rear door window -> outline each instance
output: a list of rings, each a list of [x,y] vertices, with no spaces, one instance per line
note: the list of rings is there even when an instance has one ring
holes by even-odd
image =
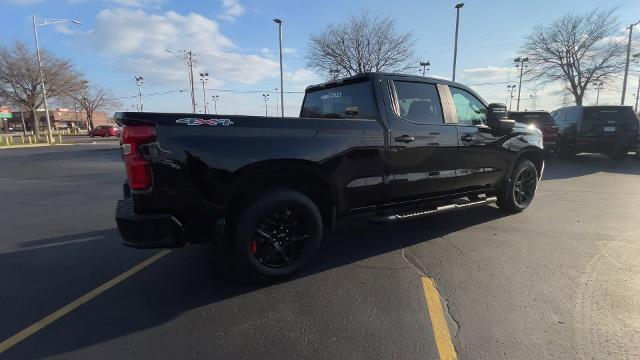
[[[395,110],[398,116],[413,123],[420,124],[444,124],[442,109],[437,90],[435,85],[420,82],[394,81],[395,95],[396,99]]]
[[[307,93],[305,97],[300,116],[311,118],[374,119],[378,119],[377,110],[372,85],[370,81],[356,83],[328,88]]]

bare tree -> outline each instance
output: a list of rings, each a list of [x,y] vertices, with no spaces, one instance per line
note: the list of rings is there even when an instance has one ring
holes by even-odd
[[[582,105],[584,95],[588,87],[592,82],[605,80],[612,77],[623,69],[625,48],[624,43],[614,38],[620,26],[614,14],[615,9],[605,10],[597,9],[589,13],[581,15],[568,14],[547,25],[538,25],[533,32],[527,36],[523,50],[529,59],[529,67],[526,73],[533,80],[538,80],[543,83],[560,82],[573,96],[577,105]]]
[[[35,51],[29,50],[23,42],[17,42],[11,47],[0,47],[0,96],[14,103],[25,107],[32,112],[32,126],[36,135],[40,135],[39,117],[36,110],[43,104],[42,89],[40,85],[40,75]],[[82,88],[82,77],[68,60],[58,58],[45,51],[41,51],[43,66],[44,79],[48,97],[55,98],[63,96],[69,92]]]
[[[308,65],[323,74],[328,75],[330,70],[337,69],[342,73],[350,76],[366,72],[377,71],[385,71],[400,72],[408,69],[413,66],[415,38],[412,32],[398,33],[395,28],[394,19],[373,17],[364,9],[359,15],[352,15],[347,22],[330,24],[324,32],[310,37],[310,43],[307,57]]]
[[[122,103],[116,99],[110,91],[98,86],[85,83],[86,86],[74,93],[70,93],[69,96],[73,101],[77,102],[81,109],[86,113],[88,125],[88,131],[94,127],[93,120],[93,115],[95,111],[113,109],[122,106]]]

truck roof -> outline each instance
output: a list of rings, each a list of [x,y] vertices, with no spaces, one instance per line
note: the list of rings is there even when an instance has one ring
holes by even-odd
[[[315,91],[327,88],[338,86],[349,83],[361,81],[366,79],[371,80],[375,80],[386,76],[403,77],[408,79],[427,80],[430,82],[440,84],[452,85],[470,90],[468,87],[460,83],[455,82],[439,78],[429,77],[425,77],[417,75],[399,73],[377,72],[367,72],[361,74],[329,81],[322,83],[308,86],[305,90],[305,92]]]

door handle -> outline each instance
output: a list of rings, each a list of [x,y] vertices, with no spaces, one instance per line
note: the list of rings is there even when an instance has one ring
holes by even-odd
[[[474,136],[469,134],[468,134],[461,137],[461,141],[466,142],[471,142],[475,140]]]
[[[395,138],[395,141],[399,142],[408,143],[415,141],[415,139],[413,136],[409,135],[403,135]]]

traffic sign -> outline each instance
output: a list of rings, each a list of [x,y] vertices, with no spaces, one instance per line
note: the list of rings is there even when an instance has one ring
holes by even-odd
[[[6,118],[8,119],[13,117],[12,114],[13,113],[0,113],[0,118]]]

